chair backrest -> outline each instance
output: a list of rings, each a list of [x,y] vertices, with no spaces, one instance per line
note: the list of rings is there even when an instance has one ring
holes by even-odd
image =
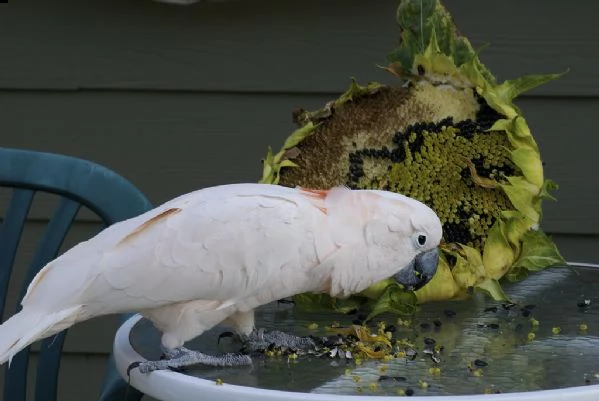
[[[63,155],[0,147],[0,187],[12,187],[12,196],[0,228],[0,313],[4,312],[7,290],[19,242],[36,192],[44,192],[60,195],[60,202],[48,224],[26,273],[26,277],[19,300],[24,296],[29,283],[44,265],[56,257],[72,223],[81,206],[85,206],[100,217],[105,226],[139,215],[153,207],[144,195],[128,181],[111,170],[89,161]],[[43,341],[39,357],[36,378],[35,401],[56,400],[59,364],[66,331]],[[27,374],[29,358],[29,346],[13,358],[10,368],[6,370],[4,394],[4,401],[24,401],[26,397]]]

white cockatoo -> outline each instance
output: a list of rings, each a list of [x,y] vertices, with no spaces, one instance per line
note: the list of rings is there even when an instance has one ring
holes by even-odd
[[[75,324],[97,316],[117,313],[138,312],[150,320],[162,334],[161,340],[167,359],[159,361],[146,361],[138,365],[141,372],[200,363],[221,366],[252,363],[249,355],[233,354],[212,356],[183,348],[184,343],[222,322],[228,323],[247,341],[269,341],[302,347],[313,345],[312,340],[274,332],[271,336],[254,328],[254,309],[264,304],[304,292],[325,293],[335,297],[345,297],[363,290],[377,282],[392,277],[409,288],[418,288],[430,280],[436,271],[442,228],[437,215],[423,203],[395,193],[372,190],[352,190],[342,187],[325,190],[314,190],[263,184],[231,184],[203,189],[183,195],[141,215],[112,225],[92,238],[77,245],[46,265],[32,281],[22,302],[22,310],[0,326],[0,364],[9,360],[22,349],[37,340],[51,336]]]

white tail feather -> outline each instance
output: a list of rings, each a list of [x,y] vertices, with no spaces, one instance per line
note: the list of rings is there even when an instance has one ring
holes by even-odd
[[[0,326],[0,365],[8,360],[10,365],[11,360],[19,351],[36,341],[50,336],[59,332],[77,322],[77,317],[82,307],[83,306],[79,305],[53,313],[49,313],[25,308],[20,312],[10,318]]]

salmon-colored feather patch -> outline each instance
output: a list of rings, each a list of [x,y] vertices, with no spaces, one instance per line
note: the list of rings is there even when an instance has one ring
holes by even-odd
[[[325,199],[329,191],[330,190],[323,190],[306,188],[300,187],[300,191],[304,192],[306,195],[322,199]]]
[[[174,215],[182,210],[179,208],[170,208],[153,217],[142,224],[132,232],[125,237],[119,242],[119,246],[129,241],[133,238],[149,228],[151,226],[161,220],[171,215]]]
[[[327,196],[329,190],[324,190],[305,188],[300,187],[299,189],[301,194],[307,197],[312,200],[323,201]],[[322,204],[315,204],[316,207],[326,214],[328,209]]]

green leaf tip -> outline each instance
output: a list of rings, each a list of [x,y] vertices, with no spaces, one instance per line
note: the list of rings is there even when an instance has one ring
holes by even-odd
[[[438,0],[402,0],[397,10],[396,18],[400,31],[400,45],[390,53],[387,58],[389,62],[398,64],[406,75],[418,75],[418,66],[415,61],[417,55],[423,55],[428,51],[428,57],[434,53],[449,56],[456,69],[467,64],[472,64],[486,80],[494,83],[494,76],[479,62],[477,52],[473,48],[468,39],[460,35],[449,13]],[[436,71],[437,66],[431,64],[432,72],[442,73],[442,71]]]
[[[357,83],[355,77],[351,77],[351,81],[350,86],[338,99],[334,101],[334,107],[337,107],[347,102],[355,100],[363,96],[374,93],[380,89],[383,85],[377,82],[373,82],[369,83],[365,86],[362,86]]]
[[[514,263],[513,268],[524,268],[530,271],[539,271],[548,267],[560,266],[565,266],[566,262],[559,252],[555,244],[550,237],[540,230],[530,230],[522,237],[522,250],[520,256]]]
[[[266,157],[263,161],[263,170],[262,177],[258,183],[278,184],[280,179],[280,170],[285,167],[289,168],[298,167],[295,163],[285,158],[286,152],[294,147],[312,134],[318,125],[311,122],[309,122],[295,131],[286,140],[282,148],[276,155],[273,155],[271,147],[269,145]]]

